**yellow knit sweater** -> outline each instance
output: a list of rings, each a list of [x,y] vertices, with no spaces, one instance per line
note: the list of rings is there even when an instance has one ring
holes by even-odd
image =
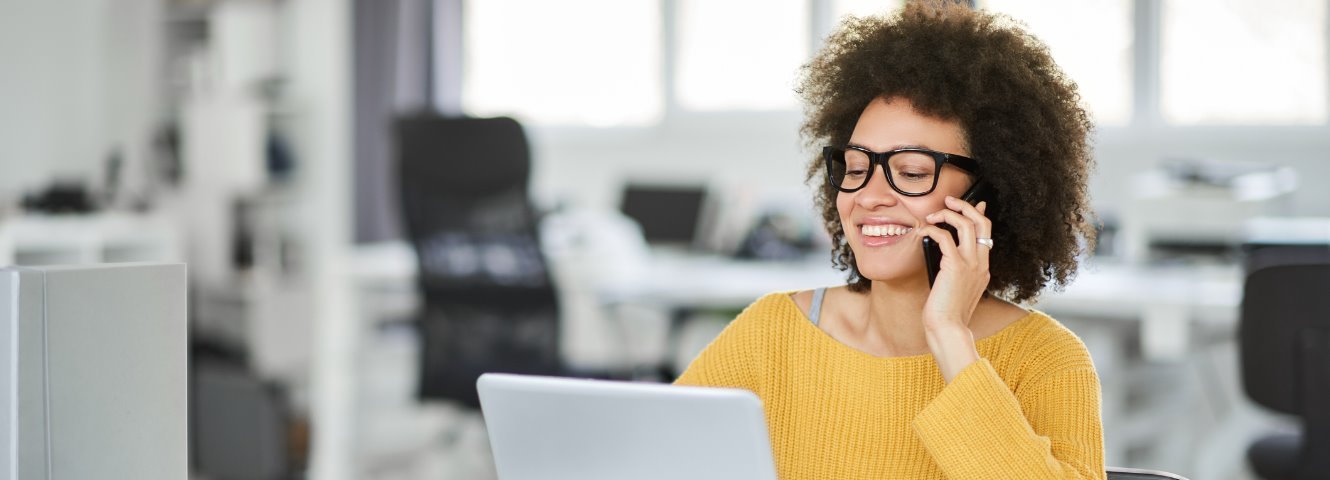
[[[947,385],[931,355],[884,358],[871,356],[838,342],[810,322],[786,292],[763,296],[738,316],[691,364],[676,384],[744,388],[762,398],[778,472],[783,480],[922,479],[1104,479],[1099,382],[1086,348],[1074,334],[1045,314],[1033,312],[994,335],[976,341],[981,359],[966,368]]]

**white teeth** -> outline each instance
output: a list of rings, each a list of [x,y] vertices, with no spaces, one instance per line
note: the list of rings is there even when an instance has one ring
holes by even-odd
[[[866,236],[875,236],[879,237],[890,236],[898,236],[911,232],[912,228],[899,225],[862,225],[861,230],[862,234]]]

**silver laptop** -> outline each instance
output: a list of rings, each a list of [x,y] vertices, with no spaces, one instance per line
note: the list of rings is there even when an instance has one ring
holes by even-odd
[[[741,390],[498,374],[484,374],[477,383],[499,480],[615,479],[660,480],[777,480],[762,404],[752,392]]]

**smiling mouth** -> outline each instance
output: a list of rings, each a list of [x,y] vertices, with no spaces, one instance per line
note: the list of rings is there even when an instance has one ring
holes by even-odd
[[[894,237],[904,235],[913,231],[913,227],[908,227],[901,225],[888,224],[886,225],[862,225],[860,228],[861,234],[866,237]]]

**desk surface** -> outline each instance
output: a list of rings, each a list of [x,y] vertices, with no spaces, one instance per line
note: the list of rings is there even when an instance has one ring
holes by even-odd
[[[1060,292],[1047,291],[1033,307],[1057,315],[1074,315],[1095,317],[1132,319],[1141,317],[1147,308],[1182,309],[1191,321],[1222,325],[1235,325],[1242,295],[1242,273],[1239,265],[1194,265],[1157,267],[1111,263],[1101,264],[1091,263],[1083,267],[1073,282]]]
[[[1191,321],[1230,325],[1236,322],[1242,287],[1241,268],[1236,265],[1188,265],[1155,267],[1117,263],[1092,263],[1083,267],[1073,282],[1062,291],[1047,291],[1033,307],[1055,315],[1070,315],[1124,319],[1141,318],[1149,308],[1181,309]],[[635,302],[694,308],[742,308],[766,293],[844,284],[844,273],[834,270],[826,258],[795,262],[766,262],[738,261],[722,257],[665,254],[655,255],[647,262],[645,273],[632,281],[620,281],[595,287],[599,296],[607,303]],[[404,241],[362,245],[356,250],[355,271],[362,289],[376,291],[413,290],[417,266],[413,250]]]
[[[789,291],[845,284],[845,273],[835,270],[827,259],[809,259],[786,262],[766,262],[738,260],[723,257],[669,254],[653,256],[648,263],[646,274],[632,280],[601,286],[597,291],[605,303],[643,303],[667,306],[684,306],[695,309],[737,309],[745,307],[761,296],[772,292]]]
[[[772,262],[740,261],[718,256],[703,256],[674,253],[655,254],[642,265],[641,274],[627,278],[623,276],[591,286],[603,304],[634,303],[671,307],[684,307],[704,309],[720,309],[743,308],[762,295],[776,291],[803,289],[844,283],[844,274],[832,268],[829,261],[810,259],[806,261]],[[385,242],[363,245],[357,248],[354,264],[356,277],[362,291],[386,293],[415,289],[414,279],[419,267],[412,248],[406,242]]]

